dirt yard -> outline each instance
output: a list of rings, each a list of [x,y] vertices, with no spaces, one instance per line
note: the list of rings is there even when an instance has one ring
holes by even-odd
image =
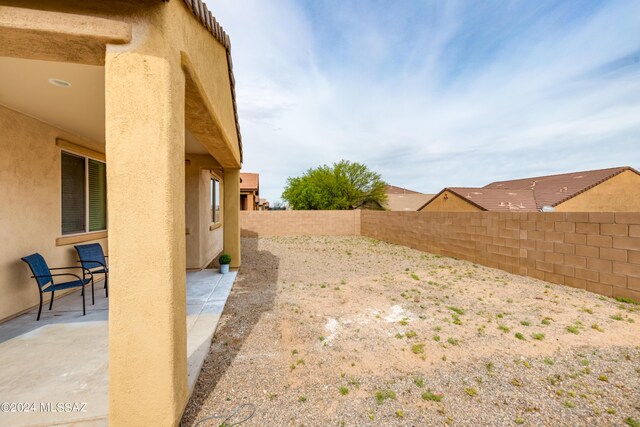
[[[225,418],[203,420],[210,415],[228,415],[240,405],[246,404],[226,426],[242,420],[255,408],[255,414],[241,426],[510,426],[640,426],[640,307],[582,291],[365,238],[295,238],[244,238],[242,267],[220,322],[210,352],[184,416],[183,425],[219,426]]]

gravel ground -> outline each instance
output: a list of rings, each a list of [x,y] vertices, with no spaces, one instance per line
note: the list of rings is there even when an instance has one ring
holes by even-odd
[[[254,408],[254,415],[240,426],[498,426],[507,425],[554,426],[640,426],[640,307],[594,294],[365,238],[283,237],[277,238],[243,238],[242,267],[230,296],[193,395],[186,409],[181,425],[218,426],[224,420],[204,418],[229,413],[247,403],[227,425],[243,420]]]

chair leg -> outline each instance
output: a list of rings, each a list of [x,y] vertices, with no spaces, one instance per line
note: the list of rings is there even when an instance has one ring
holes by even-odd
[[[52,308],[53,303],[54,299],[54,295],[55,291],[52,291],[51,296],[49,310],[49,312]]]
[[[94,287],[94,279],[92,275],[91,280],[92,296],[92,305],[95,305]]]
[[[85,300],[84,287],[83,285],[82,294],[83,311],[83,316],[86,315]]]
[[[108,274],[109,273],[105,274],[105,286],[106,296],[108,299]]]
[[[42,308],[43,296],[42,298],[42,293],[40,290],[39,294],[40,300],[39,304],[39,308],[37,317],[37,321],[39,321],[41,314]]]

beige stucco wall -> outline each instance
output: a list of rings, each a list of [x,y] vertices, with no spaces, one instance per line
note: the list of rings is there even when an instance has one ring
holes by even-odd
[[[226,169],[224,172],[224,186],[222,203],[224,227],[223,238],[223,251],[231,257],[230,267],[234,269],[240,267],[241,263],[240,228],[240,169]]]
[[[640,212],[640,176],[632,171],[627,170],[604,182],[569,200],[556,206],[556,211],[561,212]]]
[[[476,212],[481,210],[450,191],[445,191],[434,199],[427,205],[420,210],[423,212]],[[448,199],[444,199],[445,193],[448,197]]]
[[[110,247],[115,256],[111,258],[111,285],[109,315],[109,425],[161,425],[160,420],[177,420],[181,414],[187,395],[186,366],[186,293],[184,109],[184,76],[177,61],[158,47],[156,53],[133,52],[108,53],[105,68],[106,96],[106,143],[109,214]],[[162,39],[154,32],[157,39],[149,43],[162,43]]]
[[[210,179],[215,176],[220,182],[220,201],[223,201],[223,180],[218,166],[210,155],[188,154],[185,170],[186,176],[185,182],[186,238],[186,261],[188,269],[197,269],[205,267],[222,251],[223,243],[222,210],[220,215],[221,221],[217,224],[213,224],[210,200]],[[211,169],[215,169],[212,176]]]
[[[37,288],[28,267],[20,258],[35,252],[41,253],[51,267],[76,265],[77,258],[73,244],[57,246],[55,240],[61,236],[61,182],[60,149],[56,144],[56,138],[64,138],[74,143],[102,152],[100,145],[76,137],[40,121],[4,107],[0,106],[0,182],[0,276],[0,319],[4,319],[37,305],[39,300]],[[106,252],[108,248],[106,239],[98,240]]]

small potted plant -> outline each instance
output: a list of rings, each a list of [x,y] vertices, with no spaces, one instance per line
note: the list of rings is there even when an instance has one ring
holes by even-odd
[[[231,261],[231,256],[228,254],[223,253],[219,256],[218,260],[220,264],[220,273],[225,274],[229,272],[229,265]]]

